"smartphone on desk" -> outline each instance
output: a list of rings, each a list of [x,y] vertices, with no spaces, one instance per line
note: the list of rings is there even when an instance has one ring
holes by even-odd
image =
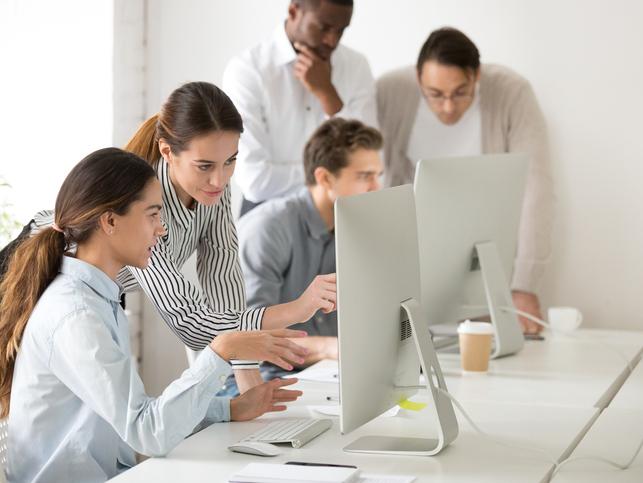
[[[357,466],[351,465],[340,464],[322,463],[303,462],[295,461],[289,461],[284,464],[289,465],[314,466],[327,467],[333,467],[350,468],[357,469]]]
[[[541,336],[543,335],[537,333],[533,334],[531,333],[526,333],[528,334],[523,334],[525,339],[526,340],[530,340],[541,341],[545,340],[544,336]]]

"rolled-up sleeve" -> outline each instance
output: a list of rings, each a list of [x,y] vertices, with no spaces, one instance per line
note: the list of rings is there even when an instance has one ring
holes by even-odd
[[[136,451],[148,455],[164,455],[187,436],[203,421],[226,421],[230,419],[229,400],[214,400],[213,396],[230,372],[230,366],[209,348],[203,351],[192,366],[166,388],[159,397],[154,398],[147,395],[131,359],[115,341],[105,323],[98,315],[88,310],[79,310],[66,317],[60,322],[53,335],[49,364],[51,370],[73,393],[113,427],[123,441]]]
[[[351,65],[351,70],[350,81],[346,88],[341,88],[339,94],[344,104],[342,109],[333,116],[348,119],[357,119],[370,126],[378,128],[376,92],[375,81],[366,58],[360,56],[358,61]]]
[[[281,302],[280,297],[284,281],[284,274],[290,262],[290,250],[291,242],[288,238],[288,232],[277,222],[273,219],[249,214],[242,218],[239,225],[240,241],[240,253],[241,265],[246,282],[249,307],[257,307],[275,305]]]

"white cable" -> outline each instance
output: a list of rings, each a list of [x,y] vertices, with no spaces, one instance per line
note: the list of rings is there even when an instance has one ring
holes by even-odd
[[[554,469],[550,481],[560,470],[564,466],[571,462],[583,460],[594,460],[599,461],[621,470],[627,470],[633,463],[643,447],[643,440],[642,440],[631,458],[624,465],[599,456],[588,456],[568,458],[560,462],[554,462]],[[573,337],[571,332],[553,328],[550,324],[526,312],[517,309],[513,307],[501,306],[500,310],[511,312],[524,317],[538,324],[555,332],[561,333],[568,336]],[[626,362],[631,373],[634,369],[632,362],[624,354],[614,347],[600,340],[593,340],[593,341],[617,354]],[[448,396],[451,400],[458,408],[473,427],[480,432],[467,415],[465,415],[461,406],[448,392],[438,388],[443,393]],[[485,306],[467,306],[471,308],[488,308]]]
[[[456,406],[462,415],[476,432],[483,437],[499,445],[511,448],[516,448],[525,451],[538,453],[546,456],[546,458],[556,467],[558,463],[547,451],[540,448],[518,445],[514,443],[509,443],[496,438],[485,432],[477,426],[456,398],[447,391],[439,387],[436,387],[439,391],[450,399],[452,403]]]
[[[596,460],[607,464],[621,470],[627,470],[634,462],[643,447],[643,440],[641,440],[637,449],[634,453],[630,460],[624,464],[620,464],[599,456],[588,456],[580,457],[568,458],[557,464],[551,476],[550,481],[560,470],[564,466],[571,462],[583,460]]]
[[[500,309],[506,312],[512,312],[530,320],[554,332],[560,333],[571,337],[575,337],[572,332],[553,328],[551,324],[528,313],[510,306],[501,306]],[[604,342],[604,341],[596,339],[591,341],[602,346],[617,355],[625,361],[631,373],[634,368],[630,359],[626,356],[622,352],[611,345]]]
[[[636,450],[630,459],[624,465],[599,456],[585,456],[568,458],[560,462],[553,458],[547,451],[540,448],[518,445],[514,443],[508,443],[493,437],[478,427],[457,399],[446,390],[436,387],[440,393],[448,397],[472,428],[480,435],[496,444],[507,447],[520,449],[529,452],[535,452],[546,456],[549,461],[553,464],[554,469],[550,478],[550,482],[562,468],[571,462],[586,460],[595,460],[606,464],[621,470],[626,470],[632,465],[643,448],[643,439],[639,444]],[[426,386],[403,386],[406,388],[411,388],[426,389]]]

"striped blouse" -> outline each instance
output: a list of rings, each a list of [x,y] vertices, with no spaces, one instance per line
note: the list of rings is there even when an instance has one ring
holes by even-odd
[[[212,206],[204,206],[195,202],[195,209],[188,209],[181,203],[170,179],[167,164],[162,158],[157,165],[157,175],[162,187],[163,197],[162,220],[167,232],[154,248],[148,267],[143,270],[128,266],[119,273],[118,281],[126,292],[141,288],[152,301],[171,330],[191,349],[202,350],[220,331],[235,330],[256,330],[260,328],[265,308],[246,309],[245,285],[239,261],[237,235],[232,215],[230,186],[226,187],[220,202]],[[201,289],[188,281],[179,270],[196,249],[197,255],[197,271]],[[34,218],[35,229],[53,224],[53,212],[48,210],[37,213]],[[240,360],[234,367],[248,365]]]

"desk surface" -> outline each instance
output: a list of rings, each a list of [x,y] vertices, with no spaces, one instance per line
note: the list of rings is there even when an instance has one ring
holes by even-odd
[[[621,388],[610,403],[608,408],[615,409],[621,409],[626,410],[630,409],[643,411],[643,362],[639,361],[632,373],[626,380]]]
[[[609,407],[603,411],[573,453],[571,458],[601,456],[621,465],[631,458],[643,438],[643,400],[639,400],[639,410],[616,409]],[[607,464],[594,460],[587,460],[571,461],[554,476],[551,483],[608,483],[643,482],[643,450],[637,457],[631,467],[626,470],[619,470]]]
[[[617,379],[626,377],[628,362],[636,359],[643,346],[643,332],[628,332],[584,330],[568,336],[545,333],[546,341],[527,341],[524,348],[518,355],[492,360],[488,374],[480,376],[462,373],[458,354],[440,354],[439,358],[449,391],[459,399],[465,401],[508,402],[523,404],[536,404],[575,407],[604,407],[618,387],[612,387]]]
[[[547,456],[517,448],[516,446],[536,447],[547,451],[553,460],[562,453],[597,410],[592,408],[579,409],[507,404],[469,403],[464,407],[482,429],[506,442],[510,446],[501,446],[482,438],[465,423],[461,423],[460,433],[456,441],[437,457],[403,457],[346,453],[341,449],[360,436],[374,434],[404,434],[410,436],[435,435],[435,426],[428,408],[419,413],[403,411],[395,418],[380,418],[348,435],[339,434],[339,421],[336,417],[332,428],[300,449],[284,447],[284,454],[274,458],[265,458],[228,452],[226,447],[254,431],[265,419],[274,419],[274,415],[251,422],[213,425],[183,442],[164,459],[150,459],[113,480],[120,483],[140,481],[171,482],[180,481],[222,481],[251,462],[281,463],[291,460],[353,464],[370,473],[399,474],[411,474],[417,476],[417,482],[471,482],[474,477],[476,482],[494,482],[539,481],[553,465]],[[289,408],[288,416],[322,416],[310,413],[304,403],[321,404],[317,398],[309,397]],[[311,383],[299,383],[305,391]]]
[[[514,448],[498,445],[479,436],[458,413],[460,434],[453,444],[435,457],[402,457],[346,453],[341,449],[360,436],[368,434],[404,434],[412,436],[423,430],[429,437],[436,432],[430,406],[418,413],[404,411],[396,418],[379,418],[349,435],[339,435],[339,420],[335,418],[331,429],[300,449],[285,448],[283,454],[274,458],[263,458],[229,452],[225,447],[252,432],[266,419],[307,416],[325,417],[308,411],[307,405],[329,404],[325,396],[337,393],[337,384],[304,382],[298,384],[305,392],[304,397],[290,406],[287,413],[264,416],[257,421],[214,425],[184,441],[165,458],[152,458],[114,479],[119,483],[151,481],[226,481],[229,476],[249,463],[258,461],[276,463],[295,460],[354,464],[369,473],[417,475],[419,482],[468,482],[472,481],[515,482],[543,482],[552,465],[545,455],[524,451],[517,446],[537,447],[546,450],[555,460],[581,443],[572,455],[578,456],[588,435],[608,443],[618,436],[610,432],[620,416],[605,416],[613,412],[594,407],[596,403],[608,390],[618,391],[620,383],[612,387],[627,368],[626,359],[636,360],[643,346],[643,332],[594,331],[581,331],[573,338],[549,335],[544,342],[529,342],[519,355],[492,361],[491,374],[480,376],[463,375],[459,368],[458,355],[440,355],[449,388],[482,429],[513,444]],[[554,482],[603,481],[608,479],[574,479],[575,462],[555,477]],[[610,482],[642,481],[639,473],[615,472],[608,469]],[[631,404],[643,405],[639,391],[632,389]],[[602,348],[597,339],[606,341],[614,350]],[[643,376],[638,367],[633,376]],[[419,393],[417,399],[422,400],[426,394]],[[643,437],[643,430],[637,432],[637,437]]]

